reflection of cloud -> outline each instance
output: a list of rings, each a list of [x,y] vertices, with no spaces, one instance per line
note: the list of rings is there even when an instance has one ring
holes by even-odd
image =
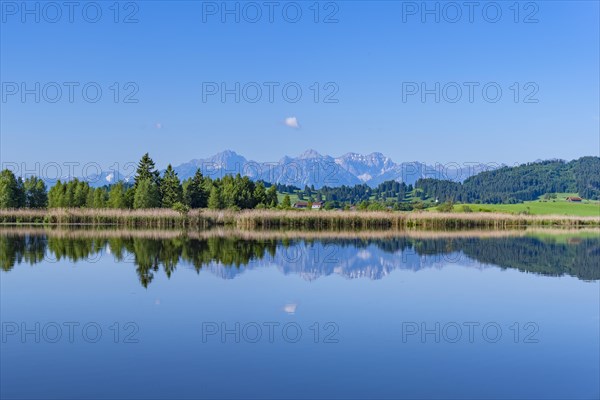
[[[160,305],[160,299],[156,299],[155,301],[155,305]]]
[[[286,304],[283,309],[286,313],[291,315],[295,314],[297,306],[298,305],[293,303],[291,304]]]
[[[285,124],[289,127],[296,129],[300,128],[299,127],[299,124],[297,118],[295,117],[289,117],[285,119]]]
[[[106,181],[110,183],[111,182],[112,182],[114,178],[114,174],[112,173],[111,173],[107,175],[105,179],[106,179]]]
[[[162,129],[163,126],[162,123],[158,122],[155,123],[155,128],[158,129]]]
[[[357,253],[356,257],[362,260],[366,260],[370,258],[372,256],[370,252],[366,250],[362,250],[358,252]]]

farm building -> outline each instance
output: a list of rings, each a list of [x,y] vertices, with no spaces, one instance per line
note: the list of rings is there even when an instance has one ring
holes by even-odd
[[[307,208],[308,204],[308,202],[306,201],[296,201],[293,205],[292,207],[298,209],[303,209]]]

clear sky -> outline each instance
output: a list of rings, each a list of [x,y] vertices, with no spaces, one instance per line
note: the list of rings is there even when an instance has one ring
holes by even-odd
[[[439,9],[439,14],[427,14],[420,2],[301,2],[226,3],[233,14],[224,13],[223,2],[159,1],[121,2],[117,11],[112,2],[81,2],[72,10],[60,3],[28,2],[26,11],[21,2],[2,2],[0,73],[2,84],[0,157],[5,162],[96,162],[107,168],[112,164],[136,161],[147,150],[161,168],[169,162],[177,164],[230,149],[258,161],[275,161],[284,155],[297,155],[310,148],[335,156],[348,152],[382,152],[396,161],[451,162],[521,162],[552,158],[571,159],[600,153],[599,102],[599,3],[595,1],[555,1],[478,3],[471,11],[464,3],[427,3],[428,10]],[[221,82],[232,92],[221,98]],[[303,94],[294,102],[298,86]],[[498,87],[503,95],[494,103]],[[103,95],[94,103],[97,88]],[[431,90],[422,99],[422,89]]]

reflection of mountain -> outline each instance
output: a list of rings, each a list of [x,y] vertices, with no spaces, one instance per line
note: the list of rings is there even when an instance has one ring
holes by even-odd
[[[4,271],[10,271],[15,264],[26,263],[33,265],[48,260],[95,260],[109,253],[118,261],[134,263],[142,286],[147,286],[161,268],[169,278],[178,265],[191,266],[197,271],[206,270],[224,279],[231,279],[247,270],[274,266],[284,273],[298,275],[308,280],[335,274],[351,279],[358,278],[380,279],[397,269],[419,270],[425,268],[440,268],[450,263],[475,266],[492,265],[551,276],[571,275],[586,280],[600,280],[600,237],[588,237],[566,240],[529,237],[449,238],[422,239],[405,237],[388,238],[299,240],[281,239],[241,239],[235,236],[199,238],[192,238],[182,235],[164,239],[137,237],[72,237],[0,234],[0,265]]]
[[[284,274],[297,274],[308,280],[313,280],[323,276],[336,274],[350,279],[359,278],[380,279],[386,276],[396,269],[408,269],[416,271],[425,268],[429,268],[440,265],[441,257],[435,256],[422,256],[414,252],[411,246],[390,251],[383,249],[375,244],[362,241],[351,245],[332,242],[298,243],[292,246],[296,251],[290,255],[290,249],[285,249],[277,252],[274,262]],[[298,258],[294,255],[299,254],[303,256]]]

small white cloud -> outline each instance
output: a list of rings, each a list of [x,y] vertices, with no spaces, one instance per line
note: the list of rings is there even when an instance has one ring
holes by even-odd
[[[298,121],[296,117],[289,117],[285,119],[285,122],[286,126],[296,129],[297,129],[300,127]]]
[[[111,173],[107,175],[105,179],[106,179],[106,181],[110,183],[111,182],[112,182],[114,178],[114,174],[112,173]]]
[[[291,304],[286,304],[283,309],[286,313],[291,315],[295,314],[297,306],[297,304],[293,304],[293,303]]]
[[[155,128],[158,129],[162,129],[163,126],[161,122],[156,122],[155,124]]]

